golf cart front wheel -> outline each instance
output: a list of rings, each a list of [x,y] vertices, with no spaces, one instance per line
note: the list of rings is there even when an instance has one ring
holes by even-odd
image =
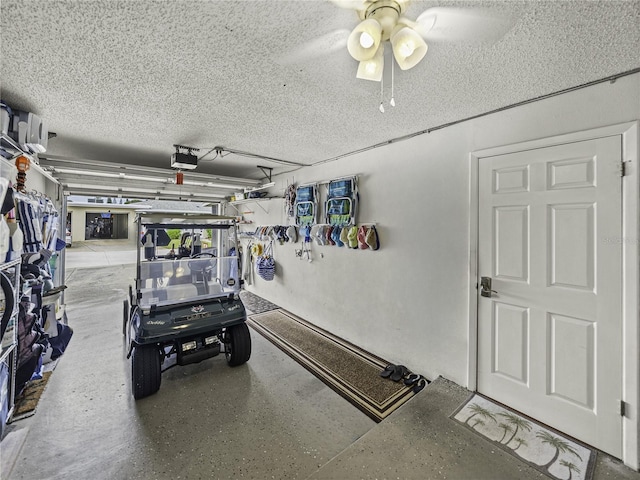
[[[230,366],[237,366],[245,363],[249,360],[251,353],[251,339],[249,329],[246,323],[240,323],[242,324],[235,325],[226,329],[225,336],[225,355],[227,362]]]
[[[135,346],[132,353],[132,387],[133,395],[136,400],[154,394],[159,390],[161,381],[161,371],[160,352],[158,346],[154,345]]]

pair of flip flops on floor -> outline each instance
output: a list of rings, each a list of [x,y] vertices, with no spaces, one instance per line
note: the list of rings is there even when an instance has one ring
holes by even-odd
[[[416,393],[420,392],[428,383],[427,379],[418,374],[411,373],[405,366],[389,364],[385,368],[380,374],[381,377],[390,379],[395,382],[403,381],[403,383],[407,386],[413,387],[413,392]]]

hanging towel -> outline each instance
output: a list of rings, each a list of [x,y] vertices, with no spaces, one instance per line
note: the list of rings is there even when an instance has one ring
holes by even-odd
[[[32,199],[25,195],[18,195],[17,200],[18,220],[24,235],[23,247],[25,252],[30,252],[34,253],[39,251],[43,247],[42,238],[42,234],[40,214],[40,204],[37,199]]]
[[[247,285],[252,285],[252,265],[251,260],[252,256],[251,251],[252,244],[250,242],[242,256],[242,277]]]
[[[10,249],[10,244],[11,232],[9,227],[6,221],[4,216],[0,216],[0,259],[6,259],[8,253]]]
[[[46,248],[51,251],[55,251],[58,237],[58,231],[59,217],[57,212],[49,213],[49,226],[48,235],[46,241]]]

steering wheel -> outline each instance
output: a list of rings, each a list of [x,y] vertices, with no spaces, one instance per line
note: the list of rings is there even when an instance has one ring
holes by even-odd
[[[188,260],[188,265],[191,270],[199,272],[206,273],[210,272],[213,268],[213,264],[208,259],[216,256],[209,252],[202,252],[191,257],[192,260]],[[196,260],[198,259],[204,259],[202,260]],[[203,260],[206,258],[207,260]]]
[[[192,256],[191,258],[202,258],[206,257],[208,258],[215,257],[215,255],[213,253],[209,252],[202,252]]]

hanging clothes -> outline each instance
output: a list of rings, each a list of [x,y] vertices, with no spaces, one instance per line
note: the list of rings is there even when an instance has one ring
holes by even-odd
[[[51,251],[55,251],[58,237],[59,219],[58,213],[50,200],[46,199],[44,223],[46,221],[46,231],[43,222],[43,239],[45,248]]]
[[[58,231],[59,215],[51,200],[39,194],[31,194],[16,193],[15,197],[17,209],[17,219],[24,236],[23,243],[23,250],[27,253],[34,253],[44,249],[55,251],[58,237]]]
[[[238,273],[238,261],[234,260],[233,260],[231,261],[230,262],[229,273],[229,277],[232,278],[239,278]],[[232,257],[237,257],[236,247],[232,247],[229,251],[229,256]]]
[[[252,263],[252,241],[247,246],[246,250],[242,256],[242,277],[247,285],[252,285],[252,270],[253,272]]]

